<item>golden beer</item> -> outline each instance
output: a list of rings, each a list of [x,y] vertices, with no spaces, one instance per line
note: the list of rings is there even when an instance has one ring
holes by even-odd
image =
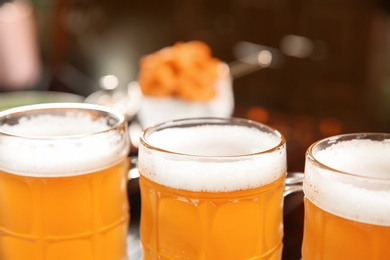
[[[44,104],[12,109],[0,113],[0,259],[5,260],[102,260],[127,259],[126,240],[129,214],[126,189],[129,165],[127,156],[129,147],[125,121],[123,117],[115,112],[98,106],[82,104]]]
[[[281,259],[283,230],[282,215],[284,184],[286,173],[286,154],[284,138],[277,132],[265,126],[240,119],[189,119],[159,125],[146,130],[141,139],[139,154],[140,185],[142,202],[140,231],[144,259],[211,259]]]
[[[305,197],[304,202],[305,208],[304,231],[304,238],[302,248],[302,260],[309,260],[316,259],[375,260],[390,259],[390,249],[388,245],[390,237],[390,134],[350,134],[323,140],[310,147],[306,158],[304,187]]]

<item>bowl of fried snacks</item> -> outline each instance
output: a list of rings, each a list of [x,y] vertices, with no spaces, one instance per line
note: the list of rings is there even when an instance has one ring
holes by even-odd
[[[163,121],[183,118],[196,117],[226,117],[231,116],[234,106],[234,100],[232,84],[232,79],[229,73],[228,66],[217,58],[213,57],[209,46],[200,41],[191,41],[189,42],[178,42],[171,46],[162,49],[141,58],[138,79],[138,83],[143,95],[138,113],[138,118],[141,124],[144,128]]]

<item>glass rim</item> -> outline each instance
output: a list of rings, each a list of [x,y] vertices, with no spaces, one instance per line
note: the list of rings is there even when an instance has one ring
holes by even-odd
[[[345,171],[329,166],[325,163],[324,163],[317,159],[316,154],[314,150],[321,145],[327,144],[329,145],[325,147],[327,147],[342,140],[346,141],[347,140],[379,140],[390,139],[390,133],[374,132],[359,132],[355,133],[351,133],[341,134],[324,138],[317,141],[310,145],[306,152],[306,158],[319,167],[323,169],[328,170],[343,176],[347,176],[355,178],[358,178],[375,181],[388,182],[390,183],[390,176],[386,178],[375,177],[363,175],[347,171]],[[376,139],[372,138],[376,136]]]
[[[279,131],[272,127],[259,122],[253,121],[253,120],[235,117],[195,117],[193,118],[185,118],[165,121],[148,127],[144,129],[141,135],[140,140],[141,145],[142,145],[148,149],[162,153],[191,158],[204,158],[211,159],[215,158],[222,159],[245,158],[264,154],[268,154],[277,151],[286,145],[286,140],[284,136]],[[161,148],[154,145],[149,142],[147,136],[159,130],[178,127],[182,126],[201,125],[220,125],[223,123],[228,123],[231,125],[256,127],[258,129],[266,129],[277,137],[279,138],[279,143],[275,145],[271,148],[257,152],[244,154],[230,155],[198,155],[186,153],[176,152]]]
[[[85,103],[69,102],[58,102],[56,103],[44,103],[27,105],[15,107],[0,111],[0,121],[5,118],[6,119],[16,116],[26,114],[33,112],[46,111],[50,112],[51,109],[64,110],[68,109],[72,109],[86,111],[95,111],[104,113],[111,116],[117,120],[115,124],[111,126],[107,126],[107,129],[81,134],[68,135],[56,136],[47,136],[25,135],[20,134],[2,130],[0,124],[0,136],[8,137],[12,137],[16,138],[34,140],[66,140],[77,139],[86,137],[98,134],[106,133],[121,127],[126,124],[126,119],[124,115],[118,111],[112,108],[101,105]]]

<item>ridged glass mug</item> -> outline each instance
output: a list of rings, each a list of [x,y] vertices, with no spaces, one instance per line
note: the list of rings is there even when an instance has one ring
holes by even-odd
[[[305,208],[304,219],[304,236],[302,248],[302,260],[323,260],[334,259],[353,260],[366,259],[375,260],[390,259],[390,249],[389,245],[390,237],[390,134],[384,133],[356,133],[331,137],[314,143],[308,150],[306,155],[305,172],[303,187],[305,196],[304,201]]]
[[[128,230],[129,212],[126,189],[129,165],[128,159],[129,143],[126,123],[123,115],[104,107],[87,104],[58,103],[34,105],[16,108],[0,112],[0,260],[107,260],[127,260],[126,247],[126,238]]]
[[[138,167],[140,174],[140,184],[142,204],[140,230],[144,259],[225,259],[281,259],[283,230],[283,196],[285,192],[286,164],[286,145],[284,137],[275,129],[249,120],[234,118],[194,118],[166,122],[146,129],[142,135],[139,150]]]

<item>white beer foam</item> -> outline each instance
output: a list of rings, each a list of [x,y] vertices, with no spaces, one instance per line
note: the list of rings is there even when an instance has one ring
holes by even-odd
[[[306,196],[315,204],[323,209],[339,216],[361,222],[379,225],[390,226],[390,140],[386,140],[381,142],[368,140],[353,140],[338,143],[331,146],[324,150],[317,152],[315,156],[319,162],[335,169],[345,172],[352,173],[357,175],[382,179],[382,185],[377,185],[367,179],[354,182],[349,178],[337,176],[328,170],[318,168],[310,162],[306,161],[304,190]]]
[[[75,116],[65,117],[49,115],[43,115],[30,118],[21,118],[18,125],[0,125],[0,133],[5,133],[5,135],[0,135],[0,169],[9,172],[20,175],[43,177],[56,177],[76,175],[82,174],[105,168],[117,162],[127,155],[129,145],[119,141],[121,137],[114,131],[107,131],[110,127],[103,121],[93,121],[87,116]],[[7,136],[7,134],[16,135],[20,137]],[[97,134],[90,135],[92,132]]]
[[[234,126],[197,126],[188,128],[172,128],[153,133],[148,140],[152,146],[183,155],[178,156],[149,149],[141,145],[139,152],[139,165],[140,173],[149,179],[164,186],[192,191],[222,192],[249,189],[262,186],[270,183],[282,177],[286,172],[286,150],[282,149],[268,153],[249,156],[244,155],[259,153],[276,147],[281,141],[279,137],[266,133],[254,128]],[[186,156],[182,154],[192,155]]]

